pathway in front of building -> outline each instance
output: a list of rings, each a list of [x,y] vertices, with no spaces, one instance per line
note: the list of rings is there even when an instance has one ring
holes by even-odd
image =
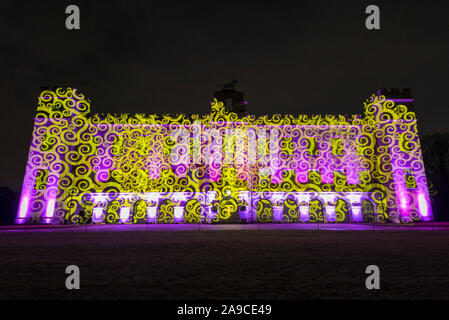
[[[304,224],[300,223],[296,224],[283,224],[279,223],[267,224],[175,224],[127,224],[105,225],[22,225],[0,226],[0,232],[94,232],[137,231],[211,231],[215,230],[220,231],[240,230],[238,231],[252,230],[256,231],[273,230],[336,231],[346,231],[350,230],[361,231],[378,231],[421,230],[425,231],[434,230],[444,230],[449,231],[449,223],[434,222],[436,223],[410,224],[411,225],[386,224],[382,225],[378,224],[322,224],[310,223]]]

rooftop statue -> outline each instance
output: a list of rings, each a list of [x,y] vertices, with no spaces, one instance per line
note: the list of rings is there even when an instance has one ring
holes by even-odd
[[[237,82],[237,80],[233,80],[232,82],[223,84],[223,90],[235,90],[235,86]]]

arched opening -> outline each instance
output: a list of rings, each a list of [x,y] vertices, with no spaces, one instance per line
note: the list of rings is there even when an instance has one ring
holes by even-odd
[[[218,222],[221,223],[240,223],[240,215],[238,209],[238,204],[237,200],[231,197],[225,197],[220,201],[218,210],[219,208]]]
[[[270,201],[266,199],[260,199],[257,204],[257,221],[261,223],[271,223],[273,220],[273,209],[272,205]]]
[[[80,212],[79,213],[79,224],[91,224],[92,222],[93,207],[94,205],[92,201],[88,200],[82,203]]]
[[[106,211],[106,216],[105,223],[108,224],[114,224],[119,222],[120,216],[120,208],[121,206],[119,201],[118,200],[114,200],[110,202],[109,201]]]
[[[336,222],[339,223],[349,223],[350,221],[350,208],[347,201],[344,200],[340,198],[336,201],[335,206],[335,214]]]
[[[133,224],[139,224],[146,223],[147,221],[147,204],[144,200],[140,199],[134,203],[133,208],[132,214],[132,218],[131,220]]]
[[[309,206],[309,222],[316,223],[324,223],[325,221],[325,215],[323,206],[322,202],[318,199],[314,199],[310,201]]]
[[[293,198],[288,198],[284,201],[283,212],[283,222],[290,223],[297,223],[298,221],[298,215],[299,207],[295,199]]]
[[[81,215],[83,214],[84,216],[84,211],[81,205],[80,207],[79,204],[77,200],[76,199],[72,199],[68,201],[67,200],[66,206],[67,210],[65,211],[64,220],[64,224],[82,224]]]
[[[200,203],[197,199],[189,199],[185,205],[185,207],[184,222],[190,224],[199,223],[201,222],[201,218],[203,211],[203,209]]]
[[[157,223],[164,224],[170,224],[174,222],[174,204],[172,200],[170,199],[164,199],[159,203],[157,215]]]
[[[375,215],[374,206],[371,202],[371,201],[365,199],[365,200],[362,201],[362,216],[363,222],[365,222],[370,223],[375,222]]]

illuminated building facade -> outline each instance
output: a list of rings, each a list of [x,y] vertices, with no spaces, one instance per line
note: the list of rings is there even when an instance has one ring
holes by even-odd
[[[30,149],[16,223],[48,223],[52,224],[75,223],[293,223],[340,223],[429,221],[433,219],[411,94],[408,90],[379,90],[364,102],[364,115],[275,115],[257,116],[247,114],[244,94],[228,87],[216,93],[208,115],[91,114],[89,99],[71,87],[42,91],[39,97]]]

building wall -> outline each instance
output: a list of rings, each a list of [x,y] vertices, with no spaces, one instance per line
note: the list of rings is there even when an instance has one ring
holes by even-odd
[[[373,213],[369,218],[378,222],[406,222],[433,219],[417,130],[416,116],[407,102],[387,98],[380,93],[374,94],[365,102],[363,115],[300,115],[242,116],[226,111],[221,101],[211,101],[211,114],[205,115],[90,114],[90,101],[73,88],[59,88],[55,91],[45,90],[40,95],[16,223],[110,223],[237,222],[241,220],[271,222],[361,222],[366,220],[366,200],[371,204]]]

